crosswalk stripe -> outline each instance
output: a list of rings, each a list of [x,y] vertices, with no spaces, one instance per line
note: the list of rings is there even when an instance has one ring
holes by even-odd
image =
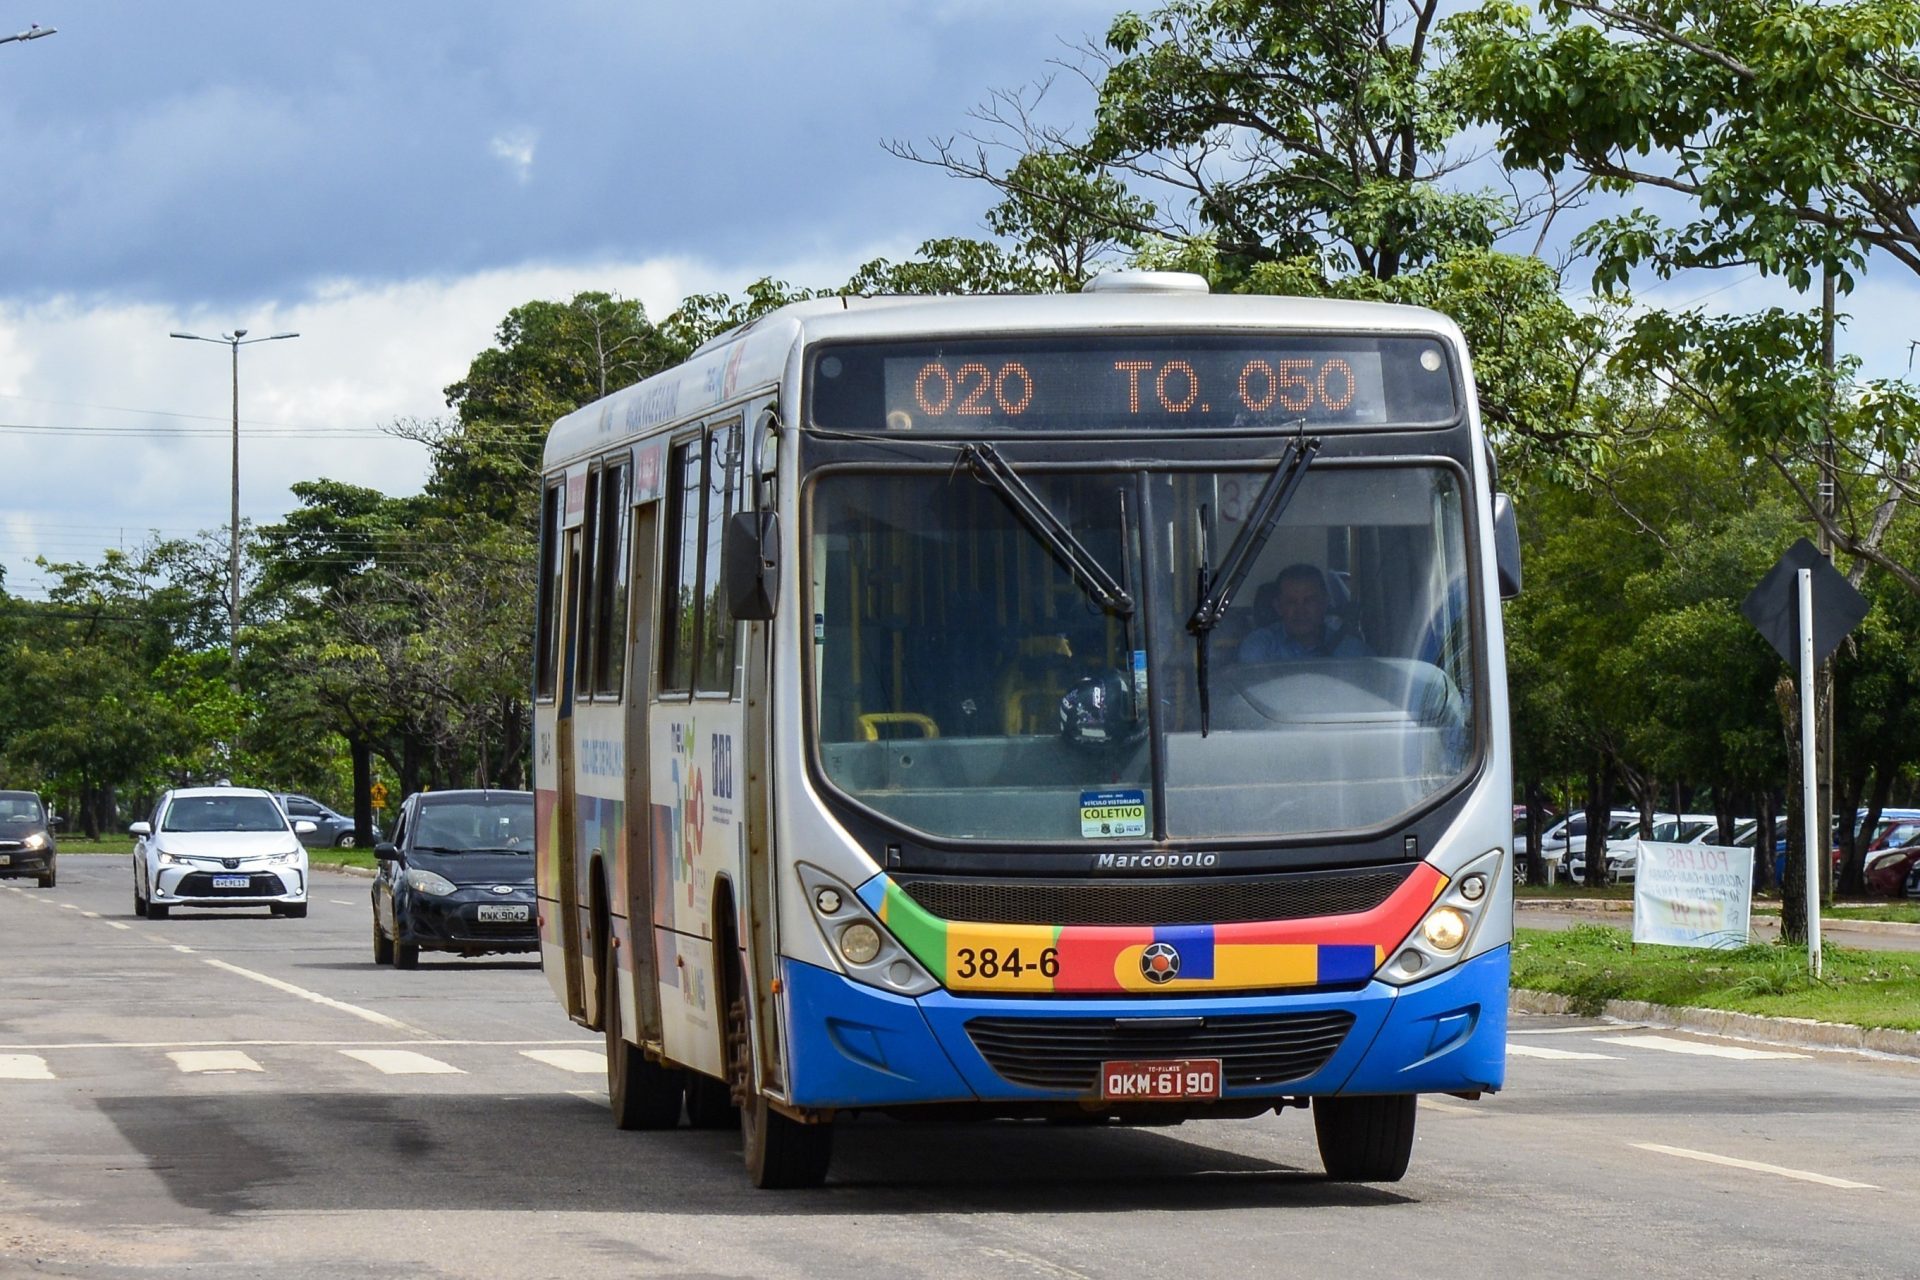
[[[260,1072],[264,1069],[246,1053],[234,1050],[213,1051],[175,1051],[168,1054],[181,1073],[236,1072]]]
[[[592,1050],[574,1049],[538,1049],[521,1051],[522,1056],[567,1071],[583,1074],[602,1074],[606,1069],[606,1059],[604,1053]]]
[[[1563,1050],[1542,1046],[1508,1043],[1507,1052],[1511,1056],[1551,1060],[1591,1060],[1614,1061],[1619,1060],[1612,1055],[1570,1050]]]
[[[386,1074],[465,1074],[462,1069],[426,1055],[405,1050],[367,1049],[339,1050],[343,1055],[363,1062]]]
[[[0,1079],[27,1080],[50,1080],[55,1078],[48,1069],[45,1059],[32,1054],[0,1054]]]
[[[1603,1044],[1618,1044],[1682,1054],[1744,1060],[1803,1059],[1811,1055],[1784,1051],[1754,1049],[1729,1045],[1711,1044],[1655,1035],[1634,1035],[1630,1036],[1612,1036],[1596,1041]]]

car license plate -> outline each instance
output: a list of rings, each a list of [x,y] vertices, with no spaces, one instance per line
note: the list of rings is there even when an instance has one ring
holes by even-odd
[[[232,876],[214,875],[212,879],[212,886],[216,889],[242,889],[249,888],[251,883],[250,877],[242,875],[238,876]]]
[[[0,854],[0,866],[6,866],[11,864],[11,855]]]
[[[1218,1099],[1221,1095],[1221,1063],[1219,1059],[1182,1059],[1178,1060],[1110,1061],[1101,1064],[1102,1098],[1107,1101],[1176,1100],[1183,1099]]]
[[[528,921],[530,908],[525,905],[505,905],[483,904],[477,907],[477,919],[484,923],[523,922]]]

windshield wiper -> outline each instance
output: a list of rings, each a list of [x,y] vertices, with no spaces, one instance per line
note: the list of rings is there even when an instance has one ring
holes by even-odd
[[[421,844],[415,844],[412,848],[412,852],[422,852],[438,854],[459,854],[472,851],[466,848]]]
[[[1119,581],[1084,547],[1071,531],[990,443],[970,443],[961,449],[955,468],[964,464],[973,477],[997,490],[1018,519],[1025,525],[1095,603],[1103,609],[1124,619],[1134,616],[1135,602]]]
[[[1205,539],[1206,527],[1204,508],[1202,513],[1200,558],[1195,609],[1188,619],[1187,630],[1196,637],[1196,668],[1201,734],[1207,736],[1210,725],[1209,647],[1211,631],[1218,625],[1292,499],[1311,461],[1323,443],[1317,436],[1289,443],[1272,475],[1258,494],[1239,533],[1217,572],[1213,569]]]

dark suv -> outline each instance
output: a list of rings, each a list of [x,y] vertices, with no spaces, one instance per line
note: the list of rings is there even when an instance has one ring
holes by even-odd
[[[36,876],[39,888],[55,887],[57,850],[44,807],[36,793],[20,790],[0,790],[0,877]]]
[[[356,842],[353,817],[339,813],[311,798],[297,793],[274,793],[275,798],[289,818],[297,822],[303,819],[315,824],[314,832],[300,834],[301,843],[309,847],[353,847]],[[371,830],[375,841],[380,840],[381,832],[376,822]]]

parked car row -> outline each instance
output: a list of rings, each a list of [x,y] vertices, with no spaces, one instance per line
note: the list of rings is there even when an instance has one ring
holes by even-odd
[[[1586,871],[1587,823],[1585,811],[1577,811],[1545,827],[1540,841],[1540,857],[1554,868],[1555,875],[1584,883]],[[1611,810],[1605,839],[1607,883],[1630,881],[1635,878],[1641,815],[1637,810]],[[1715,843],[1719,834],[1718,817],[1710,814],[1654,814],[1649,840],[1665,843]],[[1516,815],[1513,847],[1516,883],[1525,880],[1526,829],[1524,816]],[[1737,819],[1732,843],[1737,847],[1752,847],[1760,824],[1754,818]]]

